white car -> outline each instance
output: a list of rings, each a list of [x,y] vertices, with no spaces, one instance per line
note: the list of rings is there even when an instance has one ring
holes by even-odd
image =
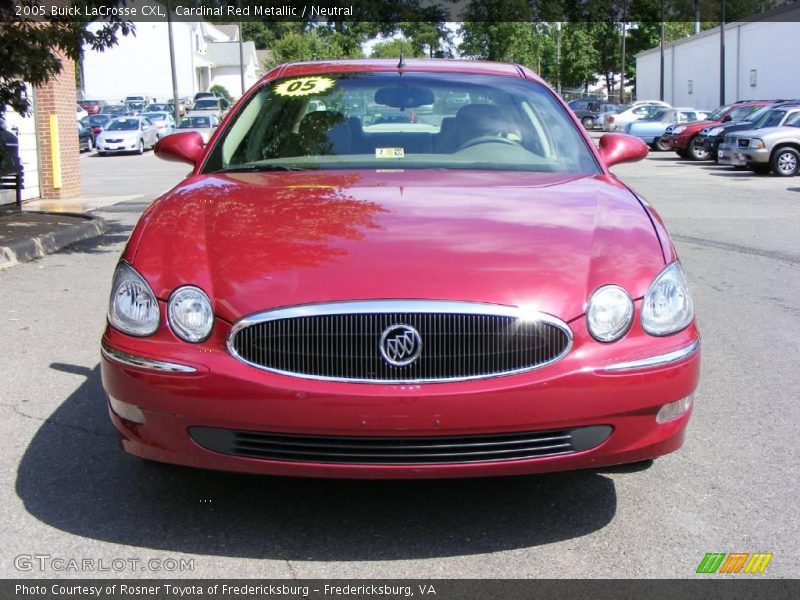
[[[146,149],[153,148],[158,140],[158,129],[149,119],[139,116],[127,116],[114,119],[97,136],[95,142],[98,154],[102,156],[113,153],[122,153],[135,152],[141,155]]]
[[[202,137],[204,143],[208,143],[211,136],[219,125],[220,121],[216,114],[191,114],[191,113],[183,118],[178,125],[173,131],[173,133],[191,132],[192,131],[199,133]]]
[[[665,108],[670,108],[670,104],[660,101],[638,101],[631,104],[623,105],[614,115],[606,115],[603,121],[603,129],[608,132],[623,131],[626,124],[647,116]]]
[[[79,105],[76,105],[76,116],[78,121],[89,116],[88,112]]]

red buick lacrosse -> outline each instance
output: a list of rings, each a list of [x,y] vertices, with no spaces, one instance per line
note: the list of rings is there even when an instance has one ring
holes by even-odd
[[[114,274],[102,350],[102,374],[111,416],[125,451],[145,459],[206,468],[279,475],[361,478],[423,478],[507,475],[596,467],[644,461],[681,447],[699,377],[700,343],[686,278],[664,225],[652,207],[608,171],[612,164],[644,158],[647,146],[633,137],[607,133],[597,149],[563,102],[543,81],[522,66],[479,62],[370,60],[283,65],[270,72],[239,101],[206,146],[197,132],[174,133],[155,146],[159,157],[193,164],[192,174],[149,206],[133,232]]]

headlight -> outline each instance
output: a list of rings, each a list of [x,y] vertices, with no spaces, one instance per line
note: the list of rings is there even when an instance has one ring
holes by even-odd
[[[750,140],[749,147],[752,148],[757,149],[761,149],[765,148],[765,144],[764,144],[763,140],[755,138]]]
[[[679,127],[675,127],[672,132],[674,134],[678,134],[684,131],[688,127],[684,126],[677,126]]]
[[[683,271],[679,262],[675,261],[667,266],[651,283],[643,299],[641,320],[643,329],[651,335],[662,336],[671,334],[686,328],[692,321],[694,317],[693,303],[688,289],[688,285]]]
[[[597,340],[603,342],[612,342],[623,336],[628,330],[631,325],[634,313],[634,304],[627,292],[621,287],[614,285],[607,285],[597,289],[591,296],[588,303],[586,314],[587,324],[590,334]]]
[[[130,265],[124,262],[120,262],[114,274],[108,312],[109,323],[115,328],[127,334],[135,336],[145,336],[152,335],[158,328],[160,313],[156,297],[147,283]]]
[[[209,297],[200,289],[193,286],[184,286],[174,291],[168,302],[168,317],[170,326],[179,338],[194,343],[204,341],[210,335],[213,324],[213,313]]]
[[[722,127],[716,127],[709,130],[708,129],[707,135],[711,136],[715,136],[718,135],[723,132],[724,128]]]

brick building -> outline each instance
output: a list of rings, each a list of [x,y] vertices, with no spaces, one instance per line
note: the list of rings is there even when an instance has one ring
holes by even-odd
[[[28,85],[28,92],[33,104],[32,114],[24,117],[8,110],[5,115],[7,127],[19,137],[19,153],[25,176],[25,188],[22,195],[24,200],[40,197],[46,199],[62,199],[79,197],[81,192],[81,181],[77,129],[76,106],[75,67],[73,61],[62,57],[62,72],[43,85],[33,88]],[[14,202],[14,191],[3,191],[0,196],[0,204]]]

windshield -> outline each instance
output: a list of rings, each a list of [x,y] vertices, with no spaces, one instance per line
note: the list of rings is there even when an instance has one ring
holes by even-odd
[[[656,112],[654,112],[641,119],[641,121],[654,122],[665,122],[670,121],[670,122],[675,120],[675,114],[673,110],[665,109],[656,109]]]
[[[106,115],[93,115],[86,118],[82,120],[91,126],[101,126],[105,124],[110,121],[110,117]]]
[[[432,168],[597,173],[599,169],[587,144],[563,109],[544,87],[528,80],[481,75],[393,72],[336,74],[293,78],[267,82],[238,110],[212,149],[203,171],[338,168],[394,168],[411,169]]]
[[[721,120],[723,115],[731,108],[731,105],[728,105],[719,107],[712,112],[707,118],[709,120]]]
[[[209,117],[189,117],[181,120],[178,128],[211,128],[211,121]]]
[[[219,101],[215,99],[202,99],[196,101],[194,105],[194,109],[215,109],[219,108]]]
[[[142,113],[142,117],[143,116],[153,121],[158,121],[165,120],[168,114],[157,112],[148,112],[146,113]]]
[[[107,128],[107,130],[111,131],[132,130],[137,130],[139,127],[139,119],[118,119],[111,122]]]

